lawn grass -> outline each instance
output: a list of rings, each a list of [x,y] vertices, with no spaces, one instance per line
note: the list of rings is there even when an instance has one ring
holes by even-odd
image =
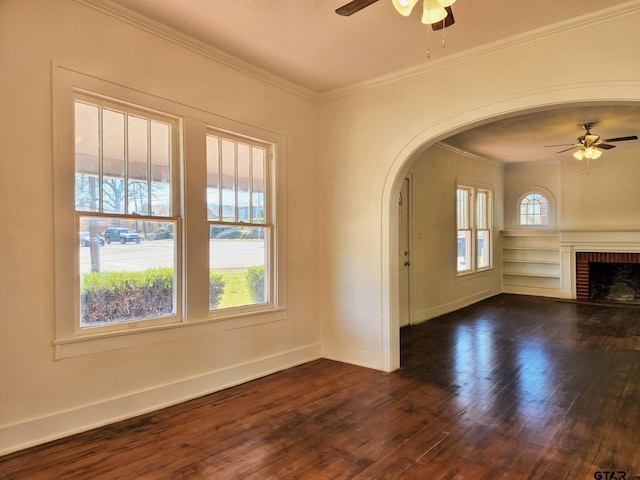
[[[225,285],[223,294],[217,308],[226,308],[245,305],[249,305],[254,303],[251,297],[246,276],[247,268],[241,268],[239,269],[215,269],[214,272],[222,275],[225,281]]]

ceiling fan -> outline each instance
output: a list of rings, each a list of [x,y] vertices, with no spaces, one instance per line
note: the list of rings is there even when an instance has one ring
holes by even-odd
[[[591,159],[597,159],[602,153],[599,149],[608,150],[616,147],[609,143],[616,142],[633,140],[637,140],[638,136],[632,136],[618,137],[601,140],[599,135],[590,133],[595,123],[591,123],[586,123],[582,126],[587,133],[577,138],[577,143],[573,144],[567,144],[547,145],[544,147],[557,147],[568,146],[570,147],[559,151],[556,153],[563,153],[576,148],[580,148],[573,155],[576,159],[581,160],[584,158]]]
[[[343,16],[349,16],[377,2],[379,0],[352,0],[352,1],[335,10],[336,13]],[[446,10],[447,14],[442,21],[438,21],[431,24],[434,31],[441,30],[454,24],[455,21],[452,10],[450,6],[445,6],[444,9]],[[446,3],[454,3],[450,1]],[[417,2],[410,2],[415,4]]]

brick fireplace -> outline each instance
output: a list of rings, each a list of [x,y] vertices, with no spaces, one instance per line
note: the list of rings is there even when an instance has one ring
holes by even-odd
[[[576,252],[576,300],[597,300],[633,303],[640,303],[640,284],[640,253],[604,252]]]

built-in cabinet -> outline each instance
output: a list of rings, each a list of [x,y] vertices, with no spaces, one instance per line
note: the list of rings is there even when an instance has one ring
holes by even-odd
[[[527,294],[558,297],[562,287],[561,276],[560,233],[555,231],[521,230],[502,231],[503,267],[503,292],[508,293]]]

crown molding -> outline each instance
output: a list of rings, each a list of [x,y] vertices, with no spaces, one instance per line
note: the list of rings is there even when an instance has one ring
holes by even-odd
[[[501,168],[505,167],[506,163],[496,159],[488,157],[481,156],[467,151],[463,149],[456,147],[444,142],[440,141],[433,145],[435,146],[459,155],[497,167]]]
[[[324,102],[351,95],[367,90],[380,87],[410,78],[457,65],[473,60],[535,43],[571,32],[588,28],[640,13],[640,0],[632,0],[612,7],[593,12],[496,41],[478,46],[443,58],[427,61],[413,67],[396,71],[376,78],[319,94],[318,102]]]
[[[276,87],[315,102],[318,102],[318,93],[294,83],[209,45],[163,24],[108,0],[73,0],[77,3],[93,9],[111,17],[140,29],[162,39],[170,42],[262,81]]]
[[[572,32],[640,13],[640,0],[633,0],[605,9],[593,12],[527,32],[469,49],[462,52],[434,60],[430,60],[409,68],[400,70],[368,80],[325,92],[317,92],[290,81],[247,62],[165,25],[108,0],[73,0],[77,3],[88,7],[208,58],[293,94],[318,103],[325,102],[383,86],[428,73],[527,45]]]

